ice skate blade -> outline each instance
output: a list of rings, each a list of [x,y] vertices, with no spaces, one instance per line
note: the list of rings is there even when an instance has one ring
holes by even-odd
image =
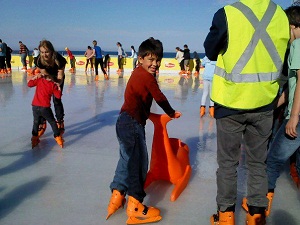
[[[148,218],[136,217],[128,217],[127,222],[126,220],[126,224],[139,224],[154,223],[159,221],[163,218],[159,215],[157,216]]]

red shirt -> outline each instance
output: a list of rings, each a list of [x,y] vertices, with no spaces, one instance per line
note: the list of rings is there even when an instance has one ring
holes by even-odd
[[[153,98],[157,103],[164,111],[167,114],[172,117],[174,115],[175,111],[170,105],[167,99],[160,89],[158,85],[157,81],[155,77],[140,66],[134,70],[127,84],[124,96],[125,100],[121,109],[121,112],[127,112],[131,116],[137,120],[140,124],[145,125],[150,113],[150,109],[152,104]]]
[[[26,45],[22,44],[20,44],[20,49],[19,54],[28,53],[28,47],[27,49]]]
[[[33,79],[28,81],[28,87],[32,87],[36,86],[36,90],[35,93],[32,103],[33,106],[35,106],[50,107],[51,105],[50,103],[52,95],[56,96],[55,97],[60,99],[62,95],[62,94],[61,90],[59,90],[57,85],[51,80],[50,79],[46,79],[42,77],[42,78]]]
[[[74,56],[70,50],[68,48],[67,53],[70,59],[73,59],[74,57]]]

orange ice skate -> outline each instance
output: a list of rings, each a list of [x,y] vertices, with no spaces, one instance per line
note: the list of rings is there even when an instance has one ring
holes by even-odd
[[[122,195],[118,190],[113,190],[110,200],[107,210],[108,214],[107,215],[106,220],[121,207],[124,208],[124,205],[126,201],[125,196],[126,195]]]
[[[267,197],[269,201],[268,206],[267,210],[266,208],[265,215],[268,216],[269,216],[270,212],[271,212],[272,202],[274,194],[273,192],[268,192]],[[242,205],[242,207],[247,213],[248,211],[247,198],[243,198]]]
[[[142,224],[156,222],[161,220],[162,218],[160,215],[160,210],[154,207],[148,207],[139,202],[138,200],[131,196],[129,196],[128,201],[127,212],[128,218],[126,222],[128,224]]]
[[[235,221],[234,212],[230,211],[231,212],[222,212],[218,211],[217,214],[213,214],[210,219],[211,225],[235,225]]]

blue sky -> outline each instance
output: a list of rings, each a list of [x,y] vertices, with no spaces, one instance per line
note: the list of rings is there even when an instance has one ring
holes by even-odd
[[[165,51],[175,51],[176,46],[183,48],[184,43],[188,45],[191,51],[203,52],[203,42],[209,30],[214,13],[220,8],[227,4],[235,2],[235,0],[154,0],[151,1],[145,0],[136,1],[134,0],[113,0],[109,1],[97,0],[51,0],[47,1],[33,0],[1,0],[1,14],[0,37],[6,43],[14,50],[19,50],[18,41],[22,41],[31,50],[35,47],[37,47],[40,40],[47,39],[53,43],[56,50],[63,50],[66,46],[73,50],[85,50],[88,45],[92,45],[92,40],[97,40],[102,49],[107,51],[116,50],[116,42],[121,42],[125,51],[130,51],[130,46],[133,45],[137,48],[141,42],[151,36],[155,38],[159,39],[163,42]],[[285,9],[292,3],[292,0],[273,0]]]

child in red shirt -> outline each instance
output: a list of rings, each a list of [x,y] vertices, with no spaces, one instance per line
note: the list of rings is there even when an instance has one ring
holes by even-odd
[[[75,57],[68,47],[65,48],[65,49],[67,53],[70,60],[71,69],[69,71],[72,73],[76,72],[75,71],[75,61],[76,61]]]
[[[39,126],[40,117],[45,118],[51,126],[54,133],[54,137],[57,143],[63,148],[63,140],[59,130],[51,108],[51,104],[50,103],[52,95],[59,99],[61,98],[62,94],[60,89],[59,84],[54,82],[54,78],[49,75],[39,74],[28,81],[28,87],[32,87],[36,86],[35,94],[33,98],[32,105],[33,117],[34,119],[32,133],[32,148],[34,148],[39,142],[38,130]]]
[[[159,68],[163,54],[163,47],[161,41],[150,38],[141,43],[139,48],[138,55],[139,66],[133,72],[127,84],[124,96],[124,102],[119,115],[116,125],[117,136],[120,146],[120,156],[112,183],[109,185],[112,192],[111,198],[108,207],[108,212],[107,219],[125,203],[125,196],[128,195],[127,213],[128,217],[127,224],[144,223],[156,222],[161,220],[160,210],[154,207],[148,207],[142,204],[145,196],[144,186],[148,169],[148,154],[145,137],[145,125],[150,113],[151,106],[154,99],[157,103],[164,111],[168,115],[173,118],[177,118],[181,116],[180,112],[174,110],[165,96],[161,91],[155,78],[156,72]]]

